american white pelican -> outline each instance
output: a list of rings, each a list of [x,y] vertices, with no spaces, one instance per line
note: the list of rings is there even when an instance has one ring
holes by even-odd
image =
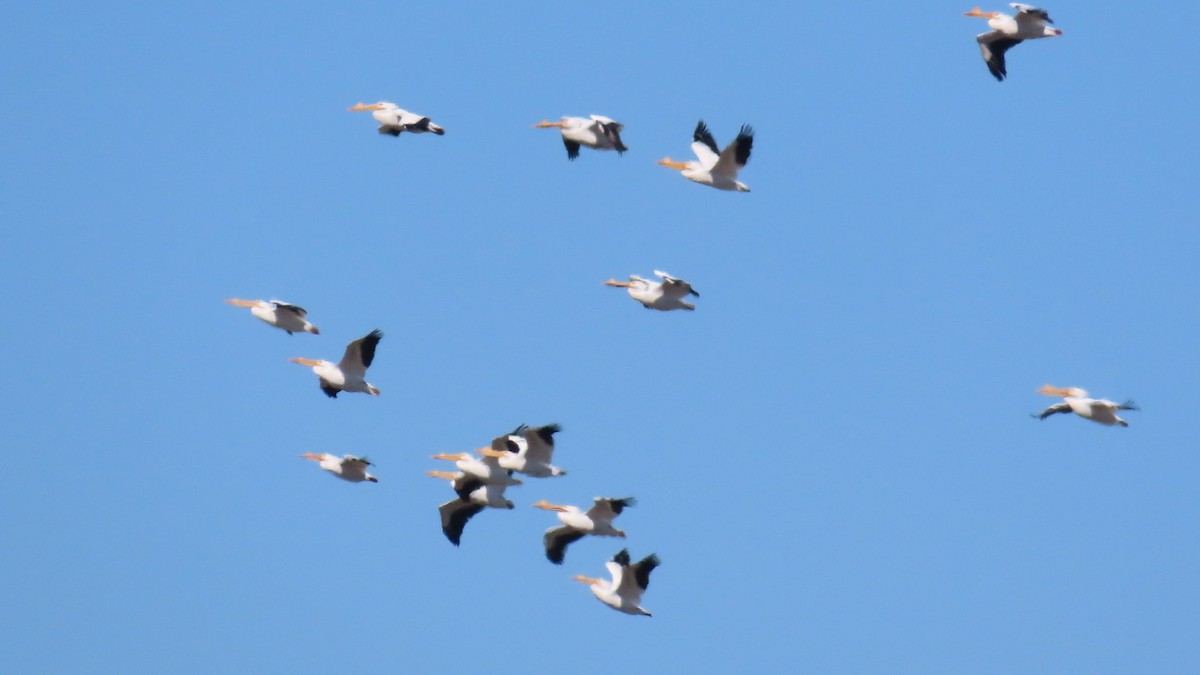
[[[377,345],[383,336],[382,332],[377,329],[367,335],[348,344],[341,360],[337,365],[325,360],[316,360],[298,357],[290,359],[292,362],[311,367],[318,377],[322,391],[331,398],[336,398],[338,391],[361,392],[379,396],[380,390],[369,383],[365,381],[365,373],[373,361]]]
[[[1057,413],[1074,413],[1086,419],[1105,425],[1129,426],[1127,422],[1116,415],[1116,411],[1125,410],[1139,410],[1132,399],[1120,404],[1104,399],[1093,399],[1088,397],[1088,392],[1079,388],[1059,388],[1047,384],[1036,390],[1042,395],[1065,397],[1063,402],[1049,407],[1040,413],[1033,416],[1043,419]]]
[[[627,150],[619,135],[623,129],[623,125],[607,117],[591,115],[589,120],[579,117],[563,117],[557,122],[543,121],[534,125],[535,128],[559,128],[570,161],[579,157],[580,146],[585,146],[598,150],[615,150],[620,154]]]
[[[997,12],[981,12],[978,6],[963,15],[973,17],[986,18],[992,31],[978,35],[977,40],[983,57],[992,75],[999,81],[1003,81],[1007,75],[1005,57],[1007,51],[1024,40],[1059,36],[1063,34],[1061,30],[1046,25],[1054,23],[1045,10],[1018,3],[1010,3],[1010,6],[1019,10],[1014,17]]]
[[[479,479],[488,484],[504,484],[509,485],[520,484],[520,481],[511,477],[513,471],[502,467],[498,458],[493,455],[476,458],[465,452],[452,454],[442,453],[431,455],[432,459],[454,461],[458,469],[465,474]],[[437,477],[446,477],[439,472],[427,472],[431,475],[437,475]]]
[[[603,285],[626,288],[629,295],[642,304],[645,308],[665,311],[677,309],[694,310],[696,306],[682,300],[689,295],[699,297],[699,293],[686,281],[671,276],[663,271],[655,270],[654,274],[660,278],[662,282],[654,282],[632,274],[627,283],[613,279],[603,282]]]
[[[551,504],[544,499],[532,505],[543,510],[556,511],[557,518],[565,525],[555,528],[550,528],[545,532],[544,543],[547,558],[555,564],[562,564],[567,546],[587,535],[616,537],[625,538],[625,532],[612,526],[612,521],[627,507],[637,503],[633,497],[620,499],[596,497],[592,507],[583,513],[577,506]]]
[[[245,300],[233,298],[225,300],[228,304],[249,308],[254,316],[271,325],[286,331],[289,335],[295,332],[306,332],[314,334],[320,334],[318,328],[306,320],[307,311],[303,308],[286,302],[275,300]]]
[[[326,453],[318,454],[309,452],[299,456],[303,458],[319,462],[320,468],[327,471],[344,480],[356,483],[365,481],[378,482],[377,478],[366,471],[366,467],[373,465],[367,458],[350,455],[345,455],[341,457]]]
[[[453,545],[459,546],[462,533],[467,523],[472,517],[488,507],[495,508],[514,509],[514,503],[504,498],[504,493],[507,486],[503,484],[486,484],[477,478],[463,475],[458,475],[451,480],[458,497],[439,506],[443,533]]]
[[[509,434],[493,440],[490,448],[479,449],[479,454],[497,459],[501,467],[530,476],[542,478],[566,475],[566,470],[551,464],[554,447],[554,434],[561,431],[561,425],[551,424],[542,427],[530,428],[525,425],[521,425]]]
[[[702,119],[696,127],[693,138],[692,148],[699,161],[676,162],[667,157],[658,161],[659,165],[682,171],[682,176],[690,180],[722,190],[750,192],[749,187],[737,180],[738,171],[747,163],[750,156],[753,139],[753,129],[748,125],[742,126],[736,139],[723,150],[719,150],[716,142]]]
[[[380,101],[372,104],[358,103],[347,109],[352,112],[371,111],[373,116],[381,125],[378,129],[378,133],[398,136],[403,132],[419,134],[429,132],[442,136],[445,132],[443,128],[431,122],[429,117],[425,117],[399,108],[393,103],[385,101]]]
[[[612,576],[611,581],[579,575],[574,577],[575,580],[589,585],[594,595],[602,602],[619,611],[629,614],[651,616],[651,613],[639,605],[642,594],[648,586],[650,573],[661,563],[658,557],[653,554],[632,565],[628,549],[623,549],[606,565]]]

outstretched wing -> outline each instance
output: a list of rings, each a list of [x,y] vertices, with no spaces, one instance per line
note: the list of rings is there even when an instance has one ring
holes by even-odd
[[[565,525],[555,528],[548,529],[544,536],[544,543],[547,559],[556,564],[562,564],[565,557],[565,551],[568,545],[584,537],[586,532]]]
[[[703,168],[709,170],[718,162],[720,151],[714,138],[704,122],[700,119],[693,135],[692,148]]]
[[[439,510],[443,532],[452,545],[459,546],[462,533],[468,521],[475,515],[482,511],[485,506],[456,499],[440,505]]]
[[[271,300],[270,302],[276,309],[290,312],[302,319],[306,317],[307,311],[303,308],[286,302],[275,300]]]
[[[1039,414],[1035,415],[1040,419],[1043,420],[1048,417],[1057,413],[1069,413],[1073,411],[1069,403],[1064,402],[1051,406],[1047,408]]]
[[[581,144],[570,140],[563,136],[563,142],[566,149],[569,160],[574,160],[579,156]]]
[[[710,169],[711,173],[724,175],[732,177],[737,175],[738,171],[746,164],[750,156],[753,140],[753,127],[743,124],[736,139],[722,151],[717,162]]]
[[[1005,37],[998,30],[988,33],[980,34],[977,38],[983,58],[991,74],[999,81],[1003,81],[1007,76],[1005,55],[1008,50],[1023,41],[1022,40]]]
[[[631,497],[618,499],[612,498],[596,498],[592,507],[588,509],[585,515],[594,520],[600,520],[609,522],[622,512],[625,508],[636,504],[636,499]]]
[[[561,426],[557,424],[552,424],[541,427],[524,429],[521,433],[527,444],[525,451],[526,460],[538,463],[550,463],[554,447],[553,435],[561,430]]]
[[[343,372],[350,373],[364,374],[373,361],[377,345],[383,336],[382,332],[377,329],[365,336],[348,344],[343,357],[338,365]]]

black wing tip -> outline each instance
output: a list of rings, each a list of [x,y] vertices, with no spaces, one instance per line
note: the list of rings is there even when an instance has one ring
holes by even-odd
[[[1121,408],[1125,410],[1129,410],[1140,411],[1140,408],[1133,399],[1127,399],[1123,404],[1122,402]]]
[[[632,497],[626,498],[606,498],[615,514],[620,514],[625,508],[629,507],[636,506],[637,502],[636,498]]]
[[[627,548],[624,548],[617,553],[611,560],[621,566],[627,566],[631,564],[631,559],[630,554]]]
[[[384,333],[379,329],[373,329],[368,335],[363,338],[368,339],[379,340],[384,337]]]
[[[739,131],[738,138],[752,138],[754,134],[754,129],[752,125],[748,124],[743,124]]]

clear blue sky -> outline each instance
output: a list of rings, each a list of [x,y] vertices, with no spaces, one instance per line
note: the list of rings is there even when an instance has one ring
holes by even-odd
[[[446,672],[494,668],[492,672],[1197,673],[1200,605],[1196,430],[1197,110],[1193,4],[1064,2],[1047,7],[1065,36],[1016,47],[1003,85],[989,77],[973,39],[985,23],[960,16],[974,3],[615,3],[475,3],[455,9],[407,3],[167,3],[9,3],[0,14],[2,275],[6,291],[1,427],[8,463],[0,488],[0,670],[7,672]],[[520,423],[562,423],[557,461],[571,473],[511,491],[519,509],[476,517],[456,550],[441,536],[435,507],[449,496],[429,453],[473,449]],[[702,117],[722,144],[745,122],[758,130],[744,195],[708,190],[653,164],[660,157],[688,158],[691,129]],[[543,560],[539,537],[554,517],[528,506],[540,498],[582,505],[596,495],[638,497],[620,521],[629,540],[581,540],[560,569]],[[620,546],[663,558],[644,601],[654,618],[627,617],[601,606],[571,574],[597,575]],[[370,376],[383,395],[328,398],[290,357],[339,358],[345,343],[377,327],[386,332]],[[1047,382],[1142,404],[1122,430],[1063,415],[1040,423],[1027,416],[1052,401],[1033,392]],[[695,313],[651,313],[600,281],[658,268],[689,279],[702,294]],[[593,113],[625,122],[626,155],[588,152],[569,164],[556,132],[529,128],[540,119]],[[323,334],[286,336],[221,300],[277,297],[306,306]],[[382,137],[352,103],[385,99],[434,118],[446,136]],[[366,454],[377,462],[378,485],[345,485],[296,456],[305,451]]]

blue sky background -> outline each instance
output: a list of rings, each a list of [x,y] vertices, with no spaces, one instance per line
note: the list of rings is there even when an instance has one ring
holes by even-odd
[[[1188,3],[1061,3],[1048,7],[1065,36],[1014,48],[1005,84],[990,78],[973,39],[985,23],[960,16],[973,4],[616,3],[588,7],[546,3],[426,6],[399,3],[8,4],[0,14],[0,126],[5,299],[3,437],[10,461],[1,481],[0,670],[12,672],[436,672],[491,667],[494,672],[1186,673],[1200,671],[1196,409],[1197,124],[1193,33],[1200,11]],[[450,490],[424,475],[433,452],[473,449],[520,423],[562,423],[557,462],[571,473],[510,491],[518,510],[480,514],[455,550],[441,535],[436,510]],[[664,155],[685,160],[697,118],[725,144],[744,122],[758,130],[743,195],[704,189],[653,163]],[[584,505],[595,495],[638,497],[619,522],[629,540],[581,540],[559,569],[542,558],[540,535],[556,519],[527,505],[541,499]],[[620,547],[663,558],[644,601],[654,618],[626,617],[601,605],[570,575],[596,575]],[[334,358],[373,327],[386,331],[369,378],[383,395],[324,398],[313,375],[288,357]],[[1038,423],[1027,415],[1054,401],[1033,392],[1047,382],[1142,404],[1125,430],[1061,416]],[[702,294],[696,313],[649,313],[601,280],[658,269],[689,279]],[[536,121],[592,112],[623,121],[628,154],[587,152],[569,164],[556,132],[529,128]],[[227,297],[280,298],[306,306],[323,334],[288,336],[221,302]],[[390,139],[348,105],[384,99],[432,117],[448,134]],[[378,485],[345,485],[295,456],[305,451],[365,454],[377,462]]]

